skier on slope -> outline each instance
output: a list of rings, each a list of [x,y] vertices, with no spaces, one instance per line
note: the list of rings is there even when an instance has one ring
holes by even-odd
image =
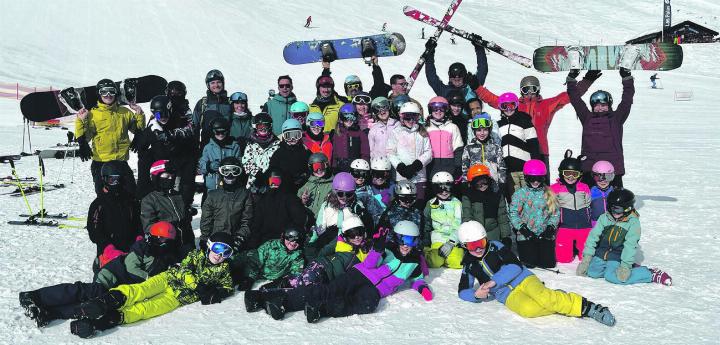
[[[305,28],[309,28],[312,22],[312,16],[308,16],[306,20],[306,24],[304,26]]]
[[[438,76],[435,65],[435,50],[438,43],[433,39],[426,41],[426,51],[427,51],[425,72],[428,82],[436,95],[448,98],[452,90],[461,90],[466,100],[477,97],[473,89],[468,84],[468,78],[476,78],[478,85],[483,85],[488,72],[487,58],[485,53],[485,49],[481,45],[473,43],[476,57],[477,65],[476,73],[474,75],[467,72],[465,65],[459,62],[455,62],[451,64],[448,71],[449,81],[447,85],[442,82]]]
[[[222,116],[230,121],[233,110],[228,98],[225,88],[225,82],[224,75],[218,70],[213,69],[206,74],[205,82],[207,89],[206,96],[202,97],[196,104],[193,111],[192,120],[196,138],[199,143],[198,150],[201,151],[204,145],[210,140],[211,136],[210,124],[215,117]],[[205,113],[208,111],[216,111],[212,113]]]

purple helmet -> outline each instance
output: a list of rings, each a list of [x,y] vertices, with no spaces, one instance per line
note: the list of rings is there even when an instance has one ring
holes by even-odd
[[[355,105],[352,103],[347,103],[340,107],[339,113],[355,113],[356,111]]]
[[[339,172],[333,179],[332,186],[333,190],[338,191],[350,192],[355,190],[356,186],[355,180],[351,174],[347,172]]]
[[[613,173],[615,172],[614,167],[610,162],[606,161],[597,161],[592,167],[592,172],[597,173]]]
[[[547,169],[543,161],[535,159],[532,159],[527,161],[524,165],[523,170],[523,174],[529,176],[545,176],[547,173]]]

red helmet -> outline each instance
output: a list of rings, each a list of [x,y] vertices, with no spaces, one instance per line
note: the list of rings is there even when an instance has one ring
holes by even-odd
[[[164,221],[159,221],[151,225],[150,230],[150,235],[153,236],[170,239],[175,239],[176,235],[176,229],[170,222]]]

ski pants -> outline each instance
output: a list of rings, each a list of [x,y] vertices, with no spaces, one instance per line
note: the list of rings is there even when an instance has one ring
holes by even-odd
[[[430,247],[426,247],[423,249],[425,257],[430,268],[438,268],[444,266],[455,269],[460,269],[463,267],[462,262],[464,255],[464,250],[458,247],[454,247],[446,259],[439,255],[439,249],[445,243],[437,242],[433,242]]]
[[[535,240],[516,241],[519,258],[523,264],[530,268],[534,267],[551,268],[556,266],[555,249],[555,241],[542,239],[533,239]]]
[[[577,250],[581,259],[587,237],[592,229],[591,228],[579,229],[564,228],[560,227],[558,230],[556,238],[555,251],[556,259],[558,263],[569,263],[573,261],[574,255],[574,249],[578,249]]]
[[[136,190],[137,188],[135,179],[133,173],[128,164],[127,161],[114,161],[121,170],[121,182],[123,186],[123,189],[131,195],[136,195]],[[96,193],[99,197],[103,192],[103,182],[100,174],[102,166],[106,163],[93,160],[91,164],[91,172]]]
[[[516,287],[511,292],[505,302],[506,307],[521,316],[529,318],[551,315],[556,313],[568,316],[581,317],[583,297],[575,293],[568,293],[561,290],[556,290],[548,288],[535,275],[531,275],[526,278]]]
[[[374,312],[378,305],[380,300],[380,294],[372,282],[356,269],[352,268],[346,274],[341,276],[327,284],[321,284],[306,286],[301,286],[295,289],[288,291],[284,305],[288,311],[296,311],[303,310],[307,303],[321,308],[325,315],[336,317],[344,317],[356,314],[366,314]]]
[[[81,303],[101,296],[107,293],[108,289],[101,284],[97,283],[85,283],[80,281],[73,283],[64,283],[45,287],[35,290],[39,300],[40,306],[46,308],[53,319],[73,319],[76,314],[75,310]]]
[[[616,270],[620,265],[620,261],[605,261],[598,257],[593,257],[588,268],[587,276],[593,278],[604,278],[609,282],[616,284],[625,285],[640,283],[650,283],[652,280],[652,273],[646,266],[640,266],[631,268],[631,273],[627,281],[623,282],[618,279],[616,275]]]
[[[150,318],[171,312],[181,306],[176,296],[175,292],[168,284],[167,277],[167,273],[163,272],[150,278],[144,282],[136,284],[121,285],[110,290],[116,290],[121,292],[126,298],[126,302],[119,310],[123,315],[123,323],[127,324]]]

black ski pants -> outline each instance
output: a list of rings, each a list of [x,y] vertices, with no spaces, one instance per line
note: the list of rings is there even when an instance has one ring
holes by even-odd
[[[53,319],[72,319],[76,314],[76,310],[82,302],[99,297],[109,292],[101,283],[85,283],[80,281],[73,283],[64,283],[45,287],[35,290],[40,306],[47,310]]]
[[[530,268],[534,267],[551,268],[556,267],[555,246],[555,240],[536,239],[531,240],[521,241],[516,241],[519,258],[523,264]]]

